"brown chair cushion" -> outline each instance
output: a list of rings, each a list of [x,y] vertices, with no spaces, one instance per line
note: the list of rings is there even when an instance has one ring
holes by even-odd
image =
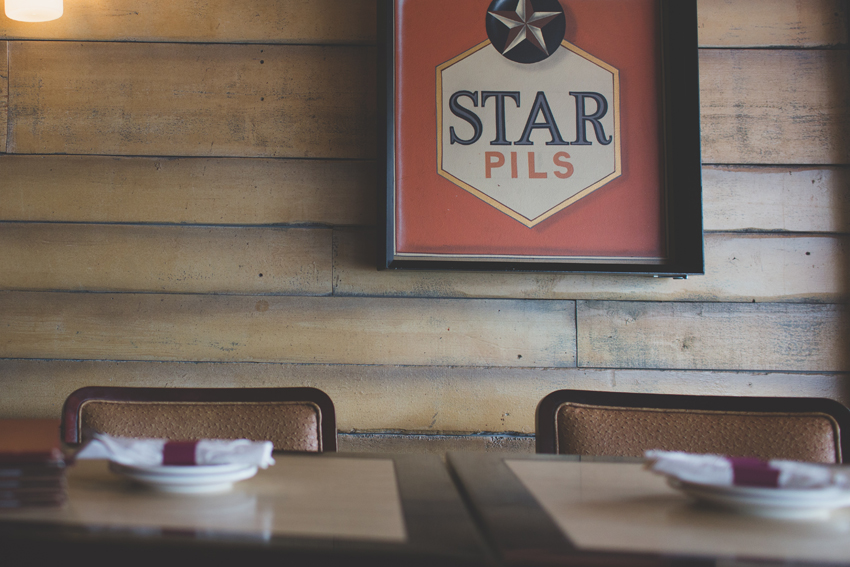
[[[608,456],[642,456],[645,450],[656,449],[757,457],[765,459],[784,459],[830,463],[841,462],[837,421],[824,413],[758,413],[646,408],[602,407],[568,402],[559,406],[556,415],[556,431],[557,453]]]
[[[306,402],[149,402],[90,400],[81,405],[79,415],[79,427],[81,431],[95,431],[118,436],[181,439],[228,439],[245,438],[253,440],[268,440],[273,442],[275,450],[319,452],[323,450],[321,443],[321,411],[315,403]]]

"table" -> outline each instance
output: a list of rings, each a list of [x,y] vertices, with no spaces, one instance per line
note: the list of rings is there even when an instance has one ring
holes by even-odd
[[[506,565],[705,565],[817,563],[850,564],[850,509],[844,509],[825,520],[785,520],[762,518],[694,504],[689,498],[668,486],[664,478],[644,469],[640,460],[546,455],[525,456],[492,454],[448,453],[447,461],[493,548]]]
[[[0,558],[23,557],[37,564],[79,556],[88,564],[175,564],[182,562],[243,565],[253,561],[273,561],[290,565],[487,565],[487,550],[441,459],[433,455],[369,455],[329,453],[325,454],[276,454],[276,464],[251,478],[237,483],[231,491],[218,494],[166,494],[147,489],[109,471],[106,461],[79,461],[68,470],[68,504],[62,508],[0,510]]]

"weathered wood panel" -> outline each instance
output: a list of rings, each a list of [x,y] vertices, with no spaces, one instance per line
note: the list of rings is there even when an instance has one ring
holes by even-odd
[[[774,46],[811,47],[845,45],[847,41],[847,4],[841,0],[698,0],[699,44],[703,47],[769,47]]]
[[[178,41],[261,43],[352,43],[375,42],[376,13],[374,0],[242,0],[171,0],[167,2],[156,0],[75,0],[66,3],[63,16],[57,20],[34,25],[10,20],[0,13],[0,38],[118,41]]]
[[[81,156],[28,156],[0,155],[0,220],[141,223],[181,223],[215,225],[300,224],[359,225],[376,223],[376,178],[374,161],[197,158],[124,158]]]
[[[131,43],[10,42],[9,150],[16,153],[50,153],[179,156],[225,156],[358,158],[375,156],[375,51],[373,47],[335,46],[210,45]]]
[[[702,170],[703,188],[703,216],[705,230],[726,231],[750,230],[763,231],[828,232],[850,233],[850,168],[844,167],[821,168],[706,166]]]
[[[703,162],[716,164],[850,164],[850,131],[846,126],[850,121],[850,52],[842,50],[704,50],[700,54],[700,95]]]
[[[309,43],[346,43],[375,42],[375,0],[246,0],[237,4],[229,0],[207,0],[159,2],[155,0],[112,0],[108,3],[91,0],[76,0],[66,5],[63,18],[34,26],[12,21],[0,13],[0,38],[118,41]],[[700,45],[710,47],[757,47],[780,46],[810,47],[846,44],[845,4],[839,0],[749,0],[745,2],[730,0],[700,0],[698,4]]]
[[[0,41],[0,154],[6,152],[8,108],[8,42]]]
[[[549,392],[565,388],[644,393],[653,392],[700,395],[779,396],[829,397],[850,405],[850,374],[767,373],[652,370],[629,370],[435,367],[317,364],[124,362],[76,361],[0,360],[0,417],[58,417],[65,398],[77,388],[92,385],[110,385],[172,387],[270,387],[313,386],[327,392],[335,403],[339,431],[414,431],[436,433],[464,432],[533,433],[535,405]]]
[[[314,224],[374,226],[376,220],[376,162],[368,161],[201,158],[130,158],[87,156],[32,156],[0,155],[0,220],[90,222],[220,224]],[[798,167],[708,166],[703,168],[704,221],[706,230],[730,231],[745,230],[813,232],[850,232],[850,167],[802,168]]]
[[[577,305],[578,365],[584,367],[772,370],[814,371],[845,371],[850,369],[850,353],[846,347],[850,338],[850,309],[843,305],[664,303],[578,301]]]
[[[244,361],[380,364],[562,367],[575,366],[574,302],[567,301],[543,301],[531,303],[503,300],[429,300],[210,295],[112,294],[24,292],[0,292],[0,313],[4,313],[0,331],[0,357],[141,360]]]
[[[330,229],[230,228],[161,226],[17,223],[0,223],[0,289],[42,290],[172,292],[181,293],[249,293],[329,295],[331,291],[332,268],[331,257],[332,238]]]
[[[57,153],[159,155],[324,157],[369,157],[374,155],[374,49],[361,47],[334,47],[96,43],[11,42],[10,150],[20,153]],[[711,163],[847,163],[850,150],[846,128],[850,94],[846,51],[708,51],[701,55],[704,160]]]
[[[339,295],[368,295],[430,297],[492,297],[542,299],[595,299],[663,301],[736,301],[838,302],[847,300],[850,268],[850,236],[806,236],[750,234],[705,234],[706,275],[682,280],[636,276],[595,275],[536,273],[486,273],[409,271],[399,270],[377,271],[374,232],[349,229],[334,231],[334,294]]]

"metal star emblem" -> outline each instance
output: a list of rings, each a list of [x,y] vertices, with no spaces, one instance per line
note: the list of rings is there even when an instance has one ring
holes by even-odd
[[[530,0],[519,0],[515,11],[492,11],[488,13],[510,29],[506,46],[501,54],[505,54],[526,40],[549,56],[543,36],[542,28],[558,16],[560,12],[535,12]]]

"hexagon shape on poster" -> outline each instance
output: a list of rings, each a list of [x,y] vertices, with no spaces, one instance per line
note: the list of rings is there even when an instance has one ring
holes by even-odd
[[[544,61],[530,65],[510,61],[486,41],[437,67],[438,143],[437,168],[440,175],[528,227],[534,226],[621,175],[619,81],[618,69],[565,41]]]

